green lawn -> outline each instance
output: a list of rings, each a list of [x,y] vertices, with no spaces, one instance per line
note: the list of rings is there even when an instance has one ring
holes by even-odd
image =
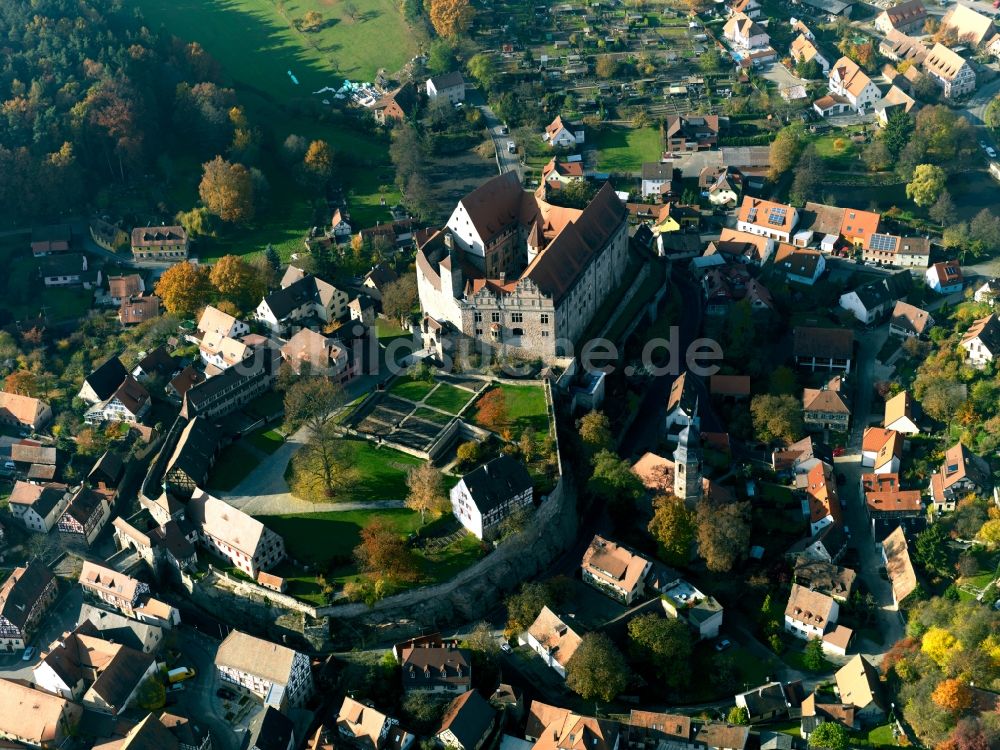
[[[416,402],[420,401],[432,391],[435,385],[434,381],[418,380],[414,380],[407,374],[396,379],[390,387],[388,392],[393,395]]]
[[[367,441],[357,440],[348,440],[347,442],[351,462],[359,474],[357,486],[343,499],[355,502],[373,500],[396,500],[403,499],[407,496],[406,477],[409,469],[422,463],[420,459],[410,455],[384,447],[380,448]]]
[[[509,419],[518,431],[530,426],[537,434],[547,434],[549,429],[547,407],[543,387],[536,385],[518,386],[501,383],[498,387],[504,392]]]
[[[441,383],[427,398],[425,402],[428,405],[449,413],[457,415],[472,398],[474,394],[467,390],[452,385],[448,383]]]
[[[208,489],[226,491],[234,489],[258,464],[256,456],[248,449],[237,442],[224,449],[216,463],[209,473]]]
[[[846,169],[856,160],[857,148],[846,134],[836,134],[819,136],[813,141],[817,154],[826,162],[827,166],[836,169]]]
[[[639,172],[644,162],[658,162],[662,155],[662,143],[658,127],[650,127],[637,129],[620,126],[606,126],[596,133],[591,140],[591,145],[599,150],[597,167],[600,171],[611,172]]]
[[[442,425],[446,425],[453,417],[445,414],[441,412],[425,408],[420,408],[415,412],[414,416],[427,421]]]
[[[871,746],[875,748],[886,747],[897,747],[898,745],[893,736],[891,724],[885,724],[870,730],[867,735],[867,739]]]
[[[268,454],[271,454],[278,450],[285,441],[284,435],[272,429],[264,431],[259,431],[249,434],[246,439],[256,448]]]
[[[39,262],[31,256],[29,245],[29,234],[0,238],[0,266],[5,270],[0,283],[0,296],[3,300],[3,308],[16,319],[35,317],[43,313],[56,323],[83,317],[93,305],[94,293],[81,287],[61,288],[49,288],[44,286],[37,273]]]

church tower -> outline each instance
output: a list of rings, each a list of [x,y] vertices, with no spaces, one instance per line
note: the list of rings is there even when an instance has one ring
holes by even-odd
[[[674,462],[674,492],[675,496],[684,500],[687,505],[692,506],[702,497],[703,491],[702,466],[702,452],[698,427],[688,423],[681,431],[678,438],[678,444],[673,454]]]

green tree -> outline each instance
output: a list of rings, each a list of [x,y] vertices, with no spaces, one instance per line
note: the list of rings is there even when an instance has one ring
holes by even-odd
[[[943,192],[946,181],[946,174],[942,168],[931,164],[920,164],[915,168],[912,178],[906,186],[906,196],[913,200],[918,206],[927,207],[935,203]]]
[[[784,395],[776,396],[768,394],[754,396],[751,402],[751,413],[757,438],[766,442],[778,440],[791,444],[801,437],[804,429],[802,420],[801,405],[798,399],[792,395]]]
[[[822,642],[820,638],[812,638],[807,643],[803,652],[803,665],[811,671],[818,672],[823,670],[828,665],[823,653]]]
[[[790,367],[782,365],[772,370],[769,379],[769,393],[776,396],[789,395],[795,394],[798,389],[797,378],[794,371]]]
[[[626,687],[628,679],[628,667],[621,653],[603,632],[590,632],[583,636],[580,644],[567,664],[566,685],[586,700],[599,700],[610,702]]]
[[[936,201],[929,209],[929,215],[934,221],[943,226],[953,223],[957,217],[957,210],[949,192],[945,189],[940,194]]]
[[[500,75],[493,57],[486,53],[480,53],[473,56],[467,63],[467,69],[469,73],[483,88],[487,90],[491,89]]]
[[[269,243],[265,250],[265,258],[267,262],[276,273],[281,267],[281,262],[280,257],[273,245]]]
[[[508,615],[507,630],[510,634],[515,635],[527,630],[537,617],[543,607],[553,604],[551,593],[550,589],[542,582],[525,582],[517,593],[508,596],[505,603]]]
[[[910,140],[914,129],[914,122],[912,117],[901,109],[896,109],[889,117],[881,139],[888,149],[893,162],[897,159]]]
[[[661,681],[669,688],[677,690],[687,685],[690,677],[690,661],[693,649],[690,631],[684,621],[655,614],[649,614],[634,618],[628,623],[628,631],[631,650],[635,658],[643,663],[651,664],[655,669]]]
[[[672,495],[658,495],[653,502],[654,515],[647,528],[658,543],[661,558],[670,565],[683,566],[690,560],[692,547],[696,532],[694,513],[688,509],[683,500]]]
[[[802,128],[797,125],[789,125],[779,131],[769,148],[771,166],[769,176],[774,181],[794,166],[802,147]]]
[[[949,570],[947,547],[948,537],[941,524],[936,523],[931,525],[924,531],[917,535],[914,547],[914,557],[917,562],[929,571],[942,574],[946,574]]]
[[[750,724],[748,710],[742,706],[734,706],[729,710],[726,721],[730,724],[740,726],[745,726]]]
[[[838,722],[826,721],[817,726],[810,735],[808,740],[810,748],[822,748],[822,750],[846,750],[849,746],[849,738],[846,728]]]
[[[607,502],[612,513],[627,512],[634,508],[634,504],[643,494],[644,488],[640,479],[631,469],[631,464],[610,451],[602,450],[595,455],[593,462],[594,470],[587,486],[591,493]]]

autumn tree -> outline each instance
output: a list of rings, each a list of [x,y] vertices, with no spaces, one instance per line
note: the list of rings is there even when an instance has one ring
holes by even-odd
[[[427,513],[440,514],[448,509],[448,499],[441,472],[429,463],[424,463],[409,470],[407,478],[408,494],[406,500],[406,507],[421,514],[421,524],[425,523]]]
[[[940,194],[933,205],[929,208],[929,215],[934,221],[943,226],[948,225],[954,222],[957,216],[957,210],[949,192],[945,188]]]
[[[405,582],[415,580],[418,573],[417,561],[401,534],[390,526],[384,519],[376,518],[363,527],[360,534],[361,542],[354,550],[354,556],[361,570],[373,576],[394,582]]]
[[[849,737],[846,729],[842,724],[832,721],[826,721],[815,727],[809,737],[808,743],[810,748],[818,748],[824,750],[846,750],[849,746]]]
[[[429,16],[434,29],[440,37],[450,38],[462,35],[470,28],[474,13],[469,0],[430,0]]]
[[[342,394],[339,387],[324,377],[308,376],[297,380],[286,390],[284,401],[286,420],[290,425],[304,427],[308,436],[307,441],[293,459],[292,476],[293,491],[308,495],[308,499],[334,496],[349,491],[356,481],[357,475],[348,447],[331,417],[342,404]]]
[[[814,145],[810,143],[803,150],[795,170],[795,175],[789,195],[790,201],[797,205],[801,205],[815,196],[822,186],[825,176],[825,169],[823,161],[819,156]]]
[[[517,593],[509,595],[505,601],[508,616],[507,623],[507,631],[512,634],[520,633],[528,629],[545,606],[552,606],[556,603],[552,588],[544,582],[530,581],[523,584]]]
[[[253,219],[255,214],[253,179],[249,169],[244,165],[227,161],[217,155],[212,161],[206,162],[203,166],[203,176],[199,186],[199,196],[208,210],[224,221],[232,223],[244,223]]]
[[[315,10],[309,10],[304,14],[299,27],[304,31],[315,31],[320,29],[325,21],[322,14]]]
[[[234,255],[226,255],[217,261],[211,268],[209,279],[211,283],[219,293],[233,301],[242,309],[246,309],[250,306],[255,306],[267,290],[259,271],[242,258]]]
[[[752,397],[751,406],[751,413],[757,438],[766,442],[780,440],[789,444],[794,442],[800,438],[804,429],[800,401],[792,395],[777,395],[763,394]]]
[[[950,678],[941,681],[934,690],[931,697],[937,706],[953,714],[959,714],[968,710],[972,706],[973,695],[971,690],[964,680]]]
[[[197,265],[186,261],[171,266],[164,271],[155,285],[155,292],[161,299],[165,308],[168,312],[186,316],[191,315],[207,303],[211,290],[208,267]]]
[[[18,369],[13,372],[4,379],[4,390],[10,393],[26,396],[37,396],[39,393],[39,385],[37,376],[29,370],[25,369]]]
[[[607,79],[614,77],[618,69],[618,62],[610,55],[603,55],[597,59],[595,66],[595,72],[599,77]]]
[[[500,387],[494,387],[487,391],[479,400],[476,405],[477,410],[476,417],[476,422],[495,432],[499,432],[509,423],[509,416],[505,393]]]
[[[382,309],[386,317],[403,322],[411,315],[412,311],[418,300],[417,282],[415,274],[408,273],[387,284],[382,294]]]
[[[770,145],[769,152],[771,165],[769,175],[770,179],[775,180],[794,166],[797,160],[802,147],[802,132],[800,127],[790,125],[779,131]]]
[[[586,700],[601,700],[609,703],[626,687],[628,679],[628,667],[621,653],[603,632],[590,632],[583,636],[581,642],[566,666],[566,685]]]
[[[954,656],[962,649],[962,645],[954,635],[945,628],[935,626],[928,629],[924,634],[921,640],[921,651],[929,656],[934,663],[943,670],[947,669]]]
[[[658,543],[661,558],[670,565],[683,566],[689,561],[696,531],[694,512],[688,509],[683,500],[671,494],[662,494],[653,499],[654,516],[647,527]]]
[[[325,140],[314,140],[310,144],[303,158],[303,169],[319,184],[324,184],[332,177],[334,169],[334,159],[333,150]]]
[[[652,665],[661,681],[669,688],[678,690],[686,685],[690,677],[690,661],[693,651],[691,635],[686,622],[677,618],[669,618],[656,614],[648,614],[632,619],[628,625],[629,647],[638,662]]]
[[[946,178],[946,174],[942,168],[931,164],[919,164],[915,169],[912,177],[906,186],[906,195],[919,206],[926,207],[933,205],[938,199],[944,189]]]
[[[729,711],[726,719],[727,723],[737,726],[745,726],[749,725],[749,715],[747,709],[742,706],[733,706]]]
[[[747,502],[716,504],[707,499],[703,499],[698,503],[695,521],[697,528],[696,536],[700,555],[704,559],[709,570],[716,572],[728,572],[747,553],[750,536],[750,508]]]
[[[578,420],[577,425],[581,439],[586,447],[592,452],[611,449],[613,445],[613,439],[609,419],[605,414],[599,411],[590,411]]]
[[[340,387],[323,377],[304,377],[294,383],[287,391],[284,398],[284,405],[286,420],[291,426],[303,426],[314,432],[327,422],[343,403],[343,395]]]

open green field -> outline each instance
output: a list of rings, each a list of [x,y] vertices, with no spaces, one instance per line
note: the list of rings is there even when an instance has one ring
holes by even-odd
[[[510,421],[515,428],[515,432],[530,427],[538,434],[548,434],[548,413],[543,387],[536,385],[519,386],[506,384],[502,384],[498,386],[505,394],[507,411]]]
[[[247,440],[256,448],[268,454],[272,454],[279,449],[285,441],[284,435],[272,429],[268,429],[255,432],[247,436]]]
[[[457,415],[462,409],[473,397],[474,393],[447,383],[441,383],[427,398],[425,402],[428,405],[446,412]]]
[[[413,416],[436,424],[445,425],[451,421],[452,417],[441,412],[426,408],[419,408]]]
[[[416,402],[419,402],[433,390],[435,383],[424,380],[414,380],[409,375],[404,375],[393,382],[389,389],[389,393],[396,396]]]
[[[662,149],[660,133],[658,127],[630,128],[619,126],[607,126],[598,131],[590,140],[589,145],[598,150],[598,170],[606,172],[640,172],[643,162],[658,162],[662,154]]]
[[[4,271],[0,284],[0,294],[3,309],[16,319],[34,317],[43,313],[53,321],[60,322],[81,317],[92,307],[95,293],[79,287],[69,288],[45,288],[37,274],[38,261],[32,257],[29,244],[29,234],[0,237],[0,266]]]
[[[258,460],[255,454],[249,449],[239,443],[234,443],[224,449],[209,474],[208,487],[209,491],[217,490],[228,491],[236,487],[258,464]]]
[[[344,498],[353,502],[373,500],[403,500],[407,494],[406,480],[408,469],[422,464],[421,460],[413,456],[387,448],[379,448],[366,441],[360,440],[346,440],[350,462],[358,473],[358,481],[356,487]]]

